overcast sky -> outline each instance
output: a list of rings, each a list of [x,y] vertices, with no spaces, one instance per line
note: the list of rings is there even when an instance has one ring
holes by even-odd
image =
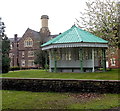
[[[79,17],[80,10],[82,12],[85,7],[85,1],[89,1],[87,0],[0,0],[0,17],[2,17],[2,21],[5,23],[6,27],[6,33],[9,38],[13,37],[15,35],[13,34],[18,34],[19,37],[21,37],[24,33],[28,27],[34,30],[39,31],[41,27],[41,21],[40,19],[41,15],[48,15],[49,17],[49,28],[51,32],[51,34],[57,34],[61,32],[63,32],[70,28],[74,23],[76,20],[74,19]]]
[[[29,26],[30,30],[31,29],[38,31],[40,30],[41,26],[41,22],[40,17],[43,15],[48,15],[49,17],[49,28],[51,32],[51,34],[57,34],[61,32],[61,33],[67,30],[76,22],[75,18],[79,18],[80,14],[80,12],[84,11],[86,4],[85,6],[85,2],[89,0],[86,0],[0,0],[0,17],[2,17],[2,21],[5,23],[6,27],[6,33],[9,38],[13,37],[15,35],[13,34],[18,34],[19,37],[21,37]],[[90,1],[94,1],[92,0],[90,0]]]

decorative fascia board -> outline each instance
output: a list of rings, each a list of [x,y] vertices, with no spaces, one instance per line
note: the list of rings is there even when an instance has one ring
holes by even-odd
[[[70,43],[68,44],[53,44],[43,47],[42,50],[46,50],[56,48],[61,48],[74,47],[93,47],[106,48],[108,47],[108,44],[98,43]]]

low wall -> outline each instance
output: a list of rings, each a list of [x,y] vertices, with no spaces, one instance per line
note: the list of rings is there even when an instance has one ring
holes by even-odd
[[[0,78],[1,79],[2,79],[2,89],[7,90],[16,90],[33,91],[38,91],[42,92],[43,91],[48,92],[46,91],[61,92],[88,92],[105,93],[120,93],[120,81],[118,80],[86,80],[70,79],[48,79],[40,78],[42,79],[37,78]]]

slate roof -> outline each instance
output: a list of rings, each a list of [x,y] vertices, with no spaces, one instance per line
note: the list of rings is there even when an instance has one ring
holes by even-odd
[[[40,46],[43,46],[41,47],[46,46],[52,44],[56,44],[71,43],[82,43],[80,42],[85,43],[87,43],[85,42],[90,43],[107,43],[109,42],[92,34],[79,28],[74,25],[70,28],[70,29],[59,35],[53,39],[47,42]]]
[[[42,38],[44,43],[45,43],[54,38],[59,35],[52,35],[45,37],[44,36],[44,40],[40,35],[40,32],[38,32],[29,28],[25,31],[25,33],[23,34],[28,33],[32,33],[33,37],[36,39],[34,40],[41,41],[42,41]],[[9,38],[10,42],[14,42],[14,38]],[[21,40],[24,35],[21,37],[18,37],[18,38],[17,42],[18,40],[19,42],[20,38]]]
[[[11,41],[9,42],[14,42],[14,38],[7,38]],[[18,42],[21,37],[18,37],[17,41],[18,39]]]
[[[49,41],[50,40],[51,40],[57,36],[59,35],[51,35],[47,37],[44,39],[44,41],[45,43]]]
[[[28,28],[24,34],[28,31],[30,32],[28,33],[32,33],[32,34],[35,38],[37,40],[41,40],[40,33],[29,28]],[[9,38],[10,42],[14,42],[14,38]],[[16,41],[18,41],[23,37],[18,37],[18,40]],[[24,35],[23,34],[23,36],[24,36]]]
[[[35,38],[36,40],[40,40],[41,39],[40,34],[40,32],[38,32],[29,28],[28,28],[25,33],[28,31],[29,33],[33,33],[32,34]]]

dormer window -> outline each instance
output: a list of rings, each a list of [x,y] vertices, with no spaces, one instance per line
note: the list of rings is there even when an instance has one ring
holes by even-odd
[[[29,37],[30,38],[26,38],[24,42],[24,47],[32,47],[33,45],[33,40]]]

